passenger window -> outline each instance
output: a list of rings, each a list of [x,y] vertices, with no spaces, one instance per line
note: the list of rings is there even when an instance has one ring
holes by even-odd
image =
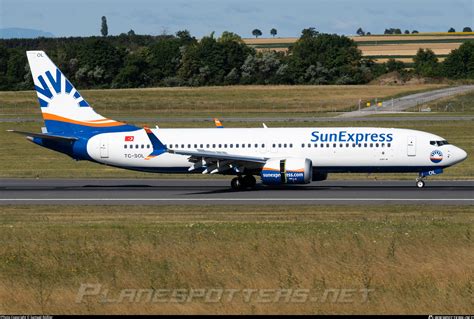
[[[188,148],[190,149],[191,148],[191,144],[188,144]]]
[[[224,148],[227,148],[227,144],[224,144]]]
[[[216,144],[212,144],[212,148],[216,148]]]
[[[328,147],[329,149],[330,145],[329,142],[328,144],[327,142],[326,147]]]
[[[245,148],[245,144],[243,142],[242,147],[243,148]]]
[[[265,148],[265,144],[261,144],[261,147],[264,148]]]
[[[324,144],[321,143],[320,146],[322,149],[324,146]]]
[[[367,143],[364,143],[364,147],[367,147]]]
[[[284,145],[283,143],[283,147],[286,148],[287,146],[286,142]]]
[[[248,147],[249,148],[251,148],[251,144],[249,142]]]
[[[339,146],[341,149],[343,146],[342,142]]]
[[[210,148],[210,144],[206,144],[206,148]]]
[[[194,148],[197,148],[197,144],[194,144]]]
[[[236,144],[236,148],[239,148],[239,144]]]
[[[218,147],[221,148],[222,148],[222,144],[218,144]]]
[[[290,143],[289,146],[291,149],[293,146],[293,144]]]
[[[383,143],[382,142],[381,147],[385,147],[385,143]]]
[[[354,143],[353,142],[352,147],[356,147],[356,144]]]
[[[139,147],[139,145],[137,143],[135,147],[137,150]]]
[[[183,144],[181,144],[181,148],[183,148],[184,150],[185,146],[184,144]]]
[[[255,144],[255,148],[258,148],[258,144]]]
[[[231,147],[229,148],[233,148],[233,144],[228,145]]]
[[[127,145],[125,143],[124,148],[127,149]]]
[[[387,147],[391,147],[391,143],[387,143]]]
[[[370,143],[370,147],[372,148],[373,147],[373,143]]]
[[[141,148],[144,149],[144,145],[142,143]],[[165,145],[165,147],[166,147],[166,146]]]
[[[337,144],[335,143],[334,142],[333,147],[336,148]]]
[[[374,145],[378,148],[379,147],[379,143],[377,143]]]
[[[362,148],[362,144],[358,144],[359,149],[361,146]]]

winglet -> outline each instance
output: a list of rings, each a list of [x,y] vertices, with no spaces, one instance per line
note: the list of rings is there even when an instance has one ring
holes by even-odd
[[[165,146],[148,127],[144,127],[144,129],[148,136],[152,145],[153,149],[152,153],[149,154],[145,159],[145,160],[149,160],[167,151],[167,149]]]
[[[214,117],[214,122],[216,126],[216,128],[224,128],[224,127],[219,119],[215,118]]]

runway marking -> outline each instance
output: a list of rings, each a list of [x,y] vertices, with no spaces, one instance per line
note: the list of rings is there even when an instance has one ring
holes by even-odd
[[[474,201],[474,199],[468,198],[461,198],[457,199],[453,198],[447,199],[442,199],[438,198],[434,199],[428,198],[395,198],[253,198],[198,198],[194,199],[190,198],[131,198],[68,198],[47,198],[43,199],[35,198],[27,198],[23,199],[17,198],[2,198],[0,201],[76,201],[119,201],[123,202],[128,201],[202,201],[281,201],[354,201],[428,201],[432,202],[437,201]]]

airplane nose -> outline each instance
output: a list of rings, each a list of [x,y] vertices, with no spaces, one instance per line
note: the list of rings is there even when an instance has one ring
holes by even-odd
[[[466,159],[467,157],[467,152],[460,148],[459,149],[459,161],[462,161]]]
[[[454,159],[455,163],[458,163],[466,159],[467,157],[467,152],[462,149],[458,147],[455,147],[453,154],[453,161]]]

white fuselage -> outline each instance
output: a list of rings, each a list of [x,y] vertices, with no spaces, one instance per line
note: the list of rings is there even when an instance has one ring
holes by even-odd
[[[313,168],[328,172],[413,172],[451,166],[465,158],[466,154],[462,149],[450,144],[443,145],[435,144],[445,140],[437,135],[415,130],[390,128],[350,127],[341,127],[337,128],[267,128],[185,129],[153,129],[153,133],[171,150],[204,151],[220,152],[234,155],[255,156],[270,158],[309,158],[312,162]],[[165,153],[149,160],[144,159],[154,150],[144,129],[132,132],[103,133],[92,137],[87,143],[87,152],[92,159],[100,163],[130,169],[161,172],[187,172],[192,163],[187,160],[189,156]]]

